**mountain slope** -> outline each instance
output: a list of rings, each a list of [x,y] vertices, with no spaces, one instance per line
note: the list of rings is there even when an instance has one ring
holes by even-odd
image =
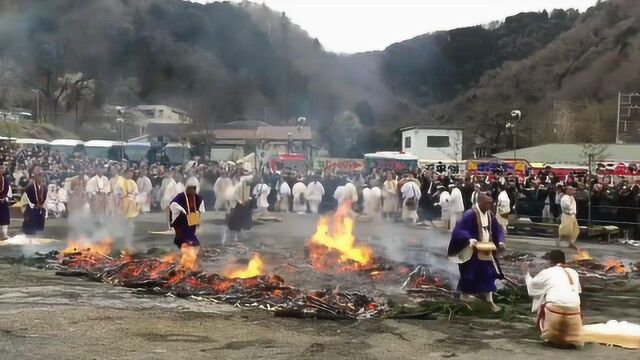
[[[489,147],[512,146],[507,142],[512,136],[505,136],[505,124],[511,109],[520,108],[525,115],[522,121],[518,143],[522,146],[558,141],[569,142],[611,142],[615,140],[617,92],[637,92],[640,84],[640,2],[632,0],[614,0],[601,3],[581,16],[571,29],[534,54],[519,61],[506,63],[498,69],[486,72],[477,84],[448,104],[433,107],[429,109],[429,121],[442,124],[470,124],[469,148],[475,144]]]
[[[217,123],[242,119],[265,119],[272,124],[287,123],[303,115],[314,129],[316,140],[337,156],[361,156],[362,152],[394,148],[397,127],[413,123],[465,125],[473,145],[504,146],[504,116],[514,107],[521,107],[527,115],[523,121],[520,144],[537,140],[528,121],[551,118],[555,99],[581,102],[577,108],[595,118],[607,112],[616,89],[632,88],[636,83],[637,55],[637,2],[626,0],[607,1],[581,15],[574,10],[519,14],[486,27],[471,27],[425,35],[390,46],[386,50],[345,56],[326,52],[318,39],[313,39],[285,16],[262,5],[245,2],[241,4],[221,3],[200,4],[174,0],[0,0],[0,107],[35,107],[33,88],[39,91],[43,112],[49,122],[79,129],[104,122],[103,104],[134,105],[145,103],[163,103],[186,109],[194,115],[199,127],[211,128]],[[574,137],[583,135],[566,130],[560,131]]]

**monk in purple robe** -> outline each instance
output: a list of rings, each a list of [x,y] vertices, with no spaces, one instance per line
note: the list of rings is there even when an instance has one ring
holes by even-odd
[[[187,180],[186,188],[184,192],[180,193],[174,197],[169,206],[170,210],[170,223],[175,232],[174,243],[177,247],[182,249],[183,245],[191,247],[199,247],[200,243],[197,237],[196,231],[200,223],[200,215],[205,211],[203,202],[200,196],[196,192],[197,184]]]
[[[12,196],[13,196],[9,178],[5,175],[6,169],[4,165],[0,165],[0,225],[1,231],[0,236],[0,240],[4,240],[8,238],[8,227],[10,224],[10,211],[9,207]]]
[[[23,221],[22,229],[25,235],[34,235],[43,231],[45,226],[46,210],[44,206],[47,196],[47,186],[44,181],[44,176],[42,170],[37,167],[34,171],[34,179],[24,190],[23,200],[26,204]]]
[[[495,280],[504,278],[497,255],[497,250],[503,250],[505,238],[502,228],[490,210],[492,203],[491,197],[486,194],[481,194],[478,198],[478,203],[466,212],[454,228],[448,249],[448,255],[451,260],[459,264],[460,278],[458,285],[458,290],[461,294],[460,301],[470,301],[474,299],[473,295],[479,296],[490,304],[493,311],[501,310],[493,303],[492,294],[496,289]]]

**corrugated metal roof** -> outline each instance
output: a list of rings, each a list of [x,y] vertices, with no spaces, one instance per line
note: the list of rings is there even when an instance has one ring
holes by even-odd
[[[584,144],[546,144],[527,148],[517,149],[516,154],[517,158],[525,158],[530,162],[584,164],[588,161],[587,157],[588,149]],[[605,144],[601,145],[602,151],[596,151],[594,161],[611,161],[640,162],[640,145],[630,144]],[[513,158],[514,151],[510,150],[492,155],[498,158],[505,159]]]

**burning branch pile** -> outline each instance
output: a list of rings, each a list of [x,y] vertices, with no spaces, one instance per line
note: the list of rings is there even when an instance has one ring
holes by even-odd
[[[354,293],[333,291],[307,291],[286,285],[283,279],[277,275],[265,275],[262,261],[258,254],[254,254],[245,269],[227,269],[224,276],[217,274],[197,271],[195,265],[197,253],[191,248],[183,248],[180,256],[167,256],[163,258],[144,258],[124,254],[117,257],[110,257],[110,240],[97,245],[72,244],[59,255],[58,259],[46,267],[57,270],[56,274],[62,276],[83,276],[92,280],[123,287],[141,289],[153,294],[170,295],[182,298],[195,297],[205,300],[225,302],[243,306],[258,306],[275,311],[280,316],[309,317],[320,317],[353,319],[370,317],[383,314],[383,307],[368,296]]]
[[[350,203],[344,203],[338,210],[330,223],[329,218],[323,217],[318,221],[317,228],[308,245],[308,252],[311,263],[314,269],[320,271],[336,271],[373,270],[376,266],[373,260],[373,252],[370,247],[362,245],[356,245],[353,230],[354,221],[350,215]]]
[[[586,250],[581,250],[575,255],[571,264],[581,276],[588,276],[602,278],[615,278],[626,277],[630,275],[630,273],[622,262],[610,259],[603,263],[599,262],[592,258]]]

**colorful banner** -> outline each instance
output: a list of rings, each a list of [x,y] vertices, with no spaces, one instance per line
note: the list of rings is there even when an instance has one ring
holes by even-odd
[[[347,172],[356,171],[362,171],[364,168],[364,160],[360,159],[336,158],[316,158],[314,164],[314,169],[319,170],[323,170],[335,172],[336,171],[343,171]]]

